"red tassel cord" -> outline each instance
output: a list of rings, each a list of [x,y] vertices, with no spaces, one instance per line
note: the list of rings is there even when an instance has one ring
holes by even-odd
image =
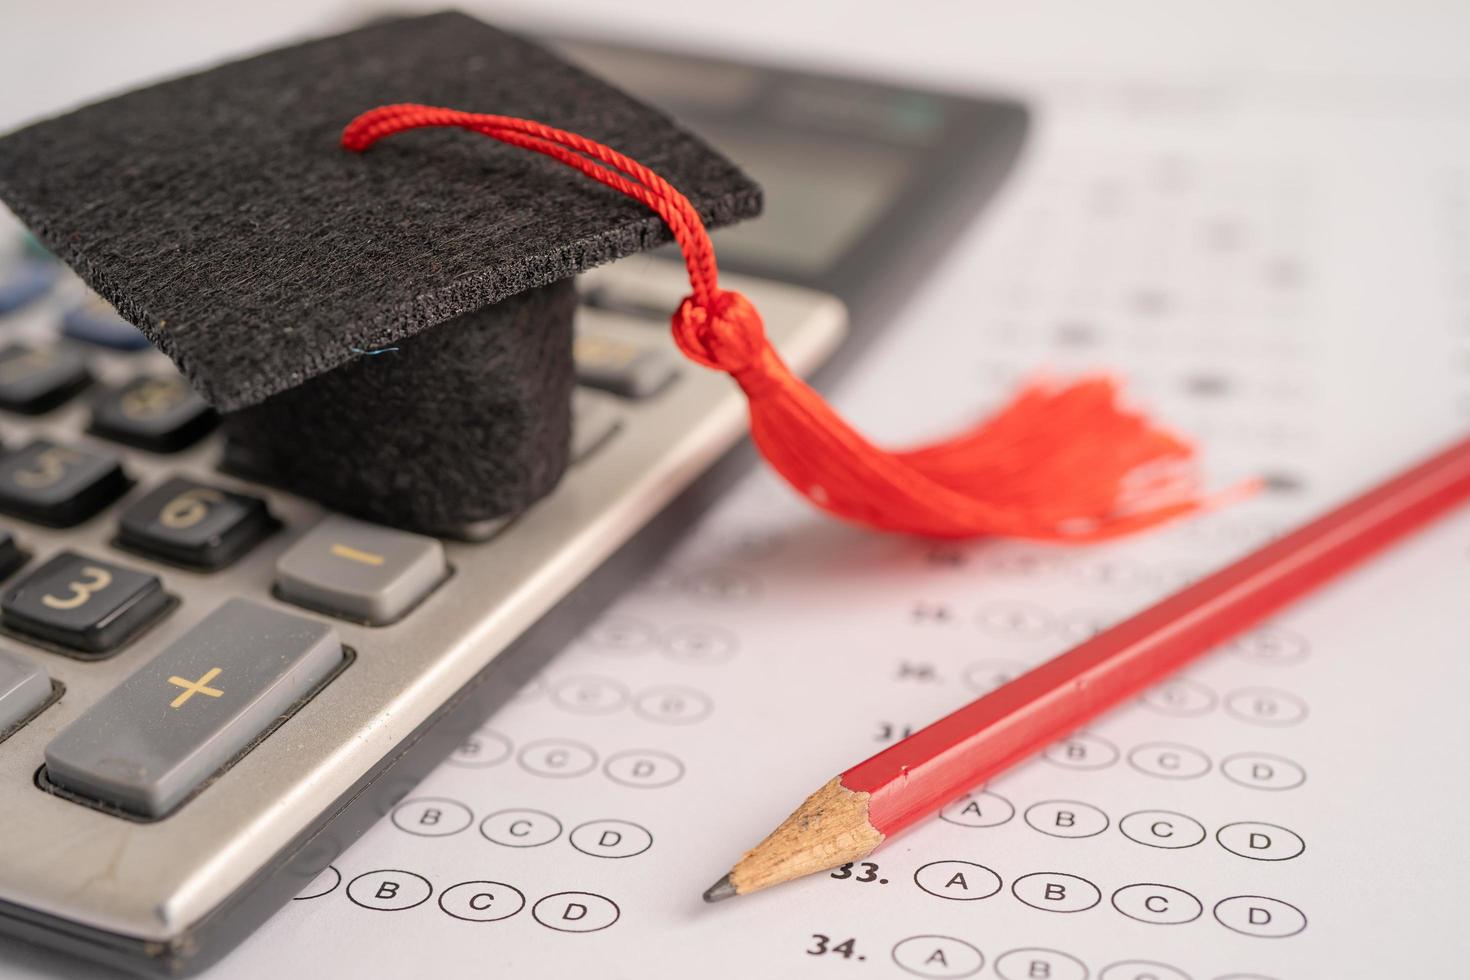
[[[908,451],[888,452],[874,445],[841,419],[823,398],[791,372],[768,342],[759,313],[743,295],[718,288],[715,254],[702,220],[685,196],[643,165],[600,143],[534,121],[411,104],[381,106],[354,119],[342,133],[342,147],[360,153],[386,136],[421,127],[458,127],[546,155],[642,203],[662,218],[682,250],[693,291],[672,315],[672,336],[685,355],[701,365],[729,373],[748,396],[753,441],[772,466],[798,491],[822,509],[846,520],[881,530],[938,538],[996,535],[1052,541],[1095,541],[1132,533],[1255,490],[1250,483],[1211,500],[1201,497],[1190,467],[1193,447],[1139,414],[1119,407],[1117,386],[1107,378],[1030,385],[996,415],[952,439]]]

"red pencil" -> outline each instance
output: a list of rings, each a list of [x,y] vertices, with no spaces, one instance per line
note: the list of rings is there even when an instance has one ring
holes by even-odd
[[[1470,497],[1470,438],[1465,439],[1358,497],[969,704],[830,780],[704,894],[707,901],[720,901],[866,857],[884,841],[959,796],[1065,736],[1090,719],[1139,693],[1188,662]]]

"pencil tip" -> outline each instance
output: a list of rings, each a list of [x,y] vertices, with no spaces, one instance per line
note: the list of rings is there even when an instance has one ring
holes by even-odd
[[[736,888],[732,883],[728,873],[712,886],[704,892],[703,897],[706,902],[712,903],[733,897],[737,894]]]

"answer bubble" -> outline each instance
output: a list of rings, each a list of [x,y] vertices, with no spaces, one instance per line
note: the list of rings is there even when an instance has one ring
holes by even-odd
[[[1053,763],[1073,770],[1098,770],[1113,765],[1119,757],[1119,751],[1113,744],[1102,738],[1088,733],[1078,733],[1047,748],[1044,753],[1044,758]]]
[[[1306,703],[1294,695],[1277,689],[1256,687],[1241,689],[1230,693],[1225,700],[1226,710],[1235,717],[1254,724],[1275,727],[1283,727],[1298,724],[1307,716],[1308,710]]]
[[[912,975],[940,980],[968,977],[980,971],[984,965],[984,957],[978,948],[963,940],[941,935],[919,935],[906,938],[895,944],[891,952],[894,963]]]
[[[1018,661],[999,659],[987,659],[975,663],[966,669],[963,676],[966,685],[977,694],[984,694],[1002,686],[1028,670],[1027,665]]]
[[[1208,756],[1199,750],[1185,745],[1170,743],[1147,743],[1135,747],[1129,752],[1128,761],[1138,771],[1161,779],[1182,780],[1198,778],[1210,770],[1212,763]]]
[[[1005,798],[990,791],[983,791],[962,797],[942,808],[939,814],[940,818],[948,823],[971,828],[988,828],[1007,823],[1015,814],[1014,806]]]
[[[1167,849],[1180,849],[1195,846],[1205,839],[1206,833],[1204,826],[1192,818],[1180,813],[1162,810],[1146,810],[1132,813],[1119,820],[1119,830],[1129,839],[1146,846]]]
[[[649,850],[653,843],[653,838],[650,832],[641,826],[627,821],[611,819],[588,821],[572,830],[568,839],[575,849],[590,856],[609,859],[620,859],[636,856]]]
[[[759,582],[750,574],[732,568],[708,568],[689,574],[683,582],[684,588],[697,598],[716,603],[743,603],[752,601],[760,595]]]
[[[1228,649],[1236,655],[1258,663],[1280,665],[1295,663],[1305,659],[1309,651],[1308,643],[1304,638],[1294,633],[1273,626],[1256,629],[1237,638],[1228,645]]]
[[[1264,938],[1282,938],[1298,934],[1306,928],[1307,918],[1298,908],[1280,900],[1262,896],[1234,896],[1219,901],[1214,908],[1214,917],[1225,927],[1241,934]]]
[[[415,907],[427,901],[433,892],[433,887],[427,879],[420,875],[402,870],[391,869],[365,872],[353,879],[346,888],[346,894],[351,901],[364,908],[382,911],[399,911]]]
[[[977,622],[982,629],[992,635],[1009,639],[1024,640],[1034,640],[1046,637],[1053,628],[1052,616],[1045,610],[1032,604],[1016,602],[996,602],[982,607],[977,616]]]
[[[513,744],[507,737],[488,729],[482,729],[466,737],[457,749],[447,759],[450,765],[465,768],[488,768],[504,762],[513,753]]]
[[[551,738],[537,741],[526,745],[518,755],[518,761],[523,768],[536,775],[554,778],[571,778],[585,774],[596,767],[598,759],[597,753],[587,745],[567,739]]]
[[[662,788],[678,782],[685,774],[684,764],[676,757],[668,753],[655,750],[636,749],[618,752],[608,758],[604,766],[604,771],[608,778],[621,785],[637,788]]]
[[[1196,681],[1183,678],[1174,678],[1149,690],[1140,699],[1143,704],[1163,714],[1180,717],[1198,716],[1209,712],[1215,706],[1217,699],[1215,693],[1208,687]]]
[[[1033,980],[1038,977],[1047,980],[1086,980],[1088,973],[1086,966],[1079,960],[1072,956],[1059,951],[1041,948],[1022,948],[1009,951],[998,958],[993,966],[997,975],[1005,980]]]
[[[466,829],[474,822],[473,812],[464,804],[449,799],[432,797],[406,800],[393,809],[391,816],[392,823],[401,830],[417,836],[430,837],[450,836]]]
[[[655,646],[657,642],[657,633],[651,626],[633,618],[620,615],[607,615],[598,619],[585,630],[580,639],[585,644],[605,652],[619,654],[629,654],[642,652]]]
[[[1097,611],[1075,611],[1064,616],[1059,622],[1059,628],[1064,636],[1074,642],[1081,642],[1102,632],[1118,620],[1115,614]]]
[[[1173,925],[1192,922],[1202,914],[1203,907],[1195,896],[1177,887],[1154,883],[1139,883],[1121,887],[1114,892],[1111,899],[1113,905],[1121,914],[1138,921],[1152,924]]]
[[[731,659],[737,651],[738,642],[734,634],[726,630],[710,626],[684,625],[670,628],[663,639],[663,652],[668,658],[682,663],[708,665],[723,663]]]
[[[493,922],[509,918],[522,911],[526,902],[525,896],[513,886],[501,882],[485,881],[470,881],[453,885],[440,894],[439,903],[440,909],[454,918],[474,922]]]
[[[332,892],[340,885],[342,878],[340,871],[334,866],[330,865],[320,871],[306,887],[293,898],[297,901],[308,900],[322,897]]]
[[[1152,577],[1146,569],[1128,562],[1104,560],[1100,561],[1084,561],[1071,567],[1072,577],[1085,587],[1124,590],[1140,588],[1150,584]]]
[[[1051,872],[1037,872],[1020,877],[1013,882],[1012,893],[1023,903],[1039,910],[1062,913],[1074,913],[1093,908],[1101,901],[1101,893],[1097,887],[1085,879],[1070,874]]]
[[[708,717],[713,712],[713,702],[705,693],[691,688],[669,686],[649,689],[640,693],[634,703],[634,711],[645,719],[663,724],[684,725],[696,723]]]
[[[616,903],[605,897],[591,892],[569,891],[546,896],[536,902],[532,909],[533,918],[542,925],[557,931],[573,933],[585,933],[603,930],[614,924],[620,916],[620,910]]]
[[[1253,860],[1274,862],[1293,859],[1305,851],[1305,842],[1298,834],[1284,827],[1262,822],[1245,821],[1225,825],[1216,832],[1216,840],[1226,850],[1241,857]]]
[[[991,869],[972,862],[957,860],[944,860],[929,863],[918,868],[914,874],[914,882],[922,891],[939,898],[956,901],[975,901],[991,897],[999,892],[1003,883],[999,875]]]
[[[984,564],[989,570],[1001,574],[1030,577],[1053,572],[1061,566],[1062,560],[1056,553],[1042,550],[1014,541],[987,542],[988,548],[981,553],[985,555]]]
[[[1026,823],[1034,829],[1050,836],[1064,838],[1086,838],[1103,833],[1110,824],[1109,816],[1097,807],[1079,801],[1055,800],[1039,802],[1027,808],[1023,816]]]
[[[1223,775],[1234,783],[1250,788],[1271,791],[1282,791],[1296,788],[1306,781],[1306,772],[1300,765],[1287,758],[1263,753],[1241,753],[1222,760],[1220,768]]]
[[[1190,976],[1177,968],[1153,961],[1129,960],[1112,964],[1102,970],[1097,980],[1191,980]]]
[[[600,715],[616,712],[628,703],[631,695],[622,684],[612,679],[592,676],[566,678],[556,683],[552,689],[551,701],[559,707],[579,714]]]
[[[480,824],[480,832],[487,840],[507,847],[526,848],[541,846],[557,839],[562,832],[562,824],[555,816],[538,810],[519,808],[499,811],[486,817]]]

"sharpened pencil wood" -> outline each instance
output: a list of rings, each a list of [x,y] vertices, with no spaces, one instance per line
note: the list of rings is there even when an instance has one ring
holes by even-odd
[[[844,787],[839,777],[835,777],[813,794],[774,831],[739,860],[720,884],[728,884],[733,890],[714,899],[708,896],[720,889],[719,883],[706,894],[707,900],[713,901],[733,895],[742,895],[865,857],[883,841],[884,836],[873,827],[868,818],[868,793],[856,793]]]

